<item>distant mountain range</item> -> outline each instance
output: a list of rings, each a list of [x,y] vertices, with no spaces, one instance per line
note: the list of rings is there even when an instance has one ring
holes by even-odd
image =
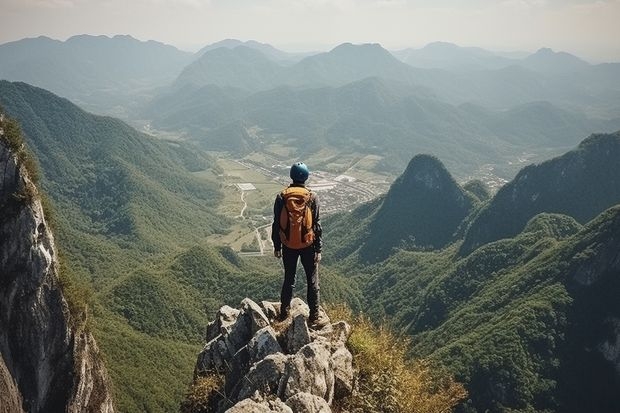
[[[393,80],[429,90],[439,99],[455,105],[471,102],[490,108],[506,108],[535,101],[549,101],[563,108],[609,119],[620,113],[620,63],[593,65],[567,53],[544,49],[523,58],[509,58],[478,48],[466,48],[447,43],[432,43],[421,49],[407,49],[391,53],[377,44],[354,45],[345,43],[328,52],[309,55],[288,53],[259,42],[229,39],[206,46],[194,55],[154,41],[142,42],[127,36],[94,36],[80,35],[62,42],[44,37],[22,40],[0,45],[0,79],[22,81],[42,87],[69,98],[88,109],[129,118],[134,117],[145,102],[158,94],[157,90],[174,84],[176,88],[190,84],[197,88],[207,85],[241,88],[251,91],[262,91],[285,85],[297,88],[336,87],[371,77]]]
[[[442,158],[447,165],[461,177],[469,174],[482,163],[495,163],[499,158],[528,150],[535,152],[544,147],[565,148],[577,143],[580,137],[593,131],[612,131],[620,128],[620,119],[609,120],[591,119],[581,114],[561,109],[547,102],[533,102],[502,111],[486,109],[474,104],[455,106],[439,100],[427,89],[380,78],[367,78],[339,87],[302,88],[280,87],[255,93],[229,87],[209,85],[201,88],[186,86],[155,99],[141,117],[154,119],[153,124],[158,129],[184,131],[190,138],[206,149],[227,151],[239,155],[284,140],[293,145],[302,156],[308,156],[327,145],[337,151],[354,151],[377,154],[386,158],[381,167],[394,173],[403,168],[415,153],[432,153]],[[249,128],[258,129],[258,139],[247,134]],[[253,71],[260,65],[247,65],[248,70]]]
[[[192,54],[155,41],[139,41],[129,36],[97,36],[82,35],[72,37],[63,42],[44,37],[25,39],[0,45],[0,79],[24,82],[47,89],[70,99],[88,109],[100,112],[115,113],[115,107],[120,104],[129,107],[144,98],[144,91],[170,83],[192,59]]]

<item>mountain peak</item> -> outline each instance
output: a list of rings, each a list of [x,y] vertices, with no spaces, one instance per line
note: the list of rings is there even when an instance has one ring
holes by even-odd
[[[434,156],[425,154],[418,154],[412,158],[401,178],[403,181],[403,185],[415,185],[418,183],[429,189],[438,189],[448,182],[455,184],[454,180],[441,161]]]
[[[473,208],[473,199],[456,182],[439,159],[431,155],[419,154],[412,158],[403,174],[395,180],[369,226],[369,239],[379,240],[379,244],[367,243],[360,249],[360,256],[367,261],[379,261],[388,256],[392,248],[398,247],[439,249],[443,247],[453,240],[457,228]]]
[[[563,155],[537,165],[531,165],[521,170],[513,180],[500,189],[491,202],[481,211],[470,225],[461,248],[461,254],[468,254],[480,246],[500,239],[512,237],[521,232],[531,218],[542,212],[568,215],[581,223],[585,223],[606,209],[620,202],[620,182],[617,178],[620,170],[620,131],[612,134],[595,134],[586,139],[575,149]]]

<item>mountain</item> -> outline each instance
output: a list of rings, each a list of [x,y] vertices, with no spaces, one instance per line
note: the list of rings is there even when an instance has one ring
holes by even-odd
[[[71,292],[71,285],[59,262],[50,223],[46,218],[38,190],[33,181],[33,163],[24,147],[17,125],[0,112],[0,208],[2,212],[0,219],[0,310],[3,316],[0,320],[0,399],[3,412],[46,412],[53,411],[114,413],[110,381],[96,342],[86,324],[88,316],[82,298]]]
[[[596,134],[583,141],[576,149],[562,156],[537,165],[532,165],[525,168],[509,183],[502,187],[487,206],[478,214],[469,226],[460,253],[467,254],[484,244],[500,239],[512,237],[521,231],[529,219],[541,212],[561,213],[571,216],[581,223],[585,223],[606,209],[620,202],[620,182],[617,175],[620,170],[620,131],[613,134]]]
[[[344,43],[327,52],[308,57],[290,68],[285,79],[285,84],[300,86],[313,86],[322,85],[337,86],[371,77],[376,77],[412,83],[414,71],[408,66],[397,59],[378,44],[368,44],[354,45],[350,43]]]
[[[139,133],[119,120],[86,113],[65,99],[29,85],[2,81],[0,85],[0,102],[8,114],[19,120],[28,144],[40,165],[42,186],[51,200],[57,223],[55,237],[68,274],[79,284],[84,284],[94,291],[91,304],[93,333],[104,354],[116,392],[115,399],[121,411],[168,411],[177,408],[184,388],[184,379],[195,358],[196,347],[191,345],[192,340],[198,340],[205,317],[200,311],[206,300],[205,294],[195,290],[172,277],[167,269],[174,258],[215,232],[225,232],[227,221],[214,211],[221,194],[216,184],[196,177],[191,171],[209,170],[213,161],[197,151]],[[163,357],[156,365],[148,362],[155,357]]]
[[[392,240],[392,234],[408,234],[394,226],[390,235],[367,230],[386,201],[381,199],[360,206],[351,212],[330,217],[323,222],[325,234],[333,246],[334,259],[325,260],[330,267],[347,274],[362,288],[366,314],[376,319],[394,320],[394,327],[406,331],[411,339],[411,355],[442,363],[468,390],[470,399],[459,407],[459,411],[523,411],[576,412],[588,410],[615,412],[620,406],[617,387],[620,383],[615,343],[620,339],[616,321],[620,315],[617,295],[620,270],[620,201],[617,197],[617,134],[594,135],[583,141],[576,150],[542,164],[526,167],[491,199],[475,203],[449,244],[438,250],[424,250],[405,244],[381,257],[381,261],[368,263],[367,256]],[[503,228],[505,222],[524,221],[516,230],[486,241],[466,256],[459,253],[462,228],[470,223],[463,246],[467,245],[470,232],[483,221],[490,227]],[[408,221],[400,220],[403,208],[395,208],[385,217],[411,226]],[[545,196],[556,201],[542,203],[533,211],[527,203],[535,203],[534,187],[539,198]],[[425,225],[439,227],[446,220],[441,216]],[[360,254],[362,244],[376,246]],[[392,189],[385,197],[394,195]]]
[[[394,181],[376,213],[371,217],[368,227],[366,240],[361,240],[359,255],[362,259],[372,262],[380,261],[390,255],[392,248],[401,248],[410,249],[421,248],[440,249],[452,241],[459,225],[472,210],[474,201],[456,182],[438,159],[427,155],[416,155],[410,162],[404,173]]]
[[[197,52],[195,56],[202,57],[207,52],[219,48],[224,47],[229,49],[233,49],[240,46],[244,46],[259,51],[272,60],[273,60],[286,65],[295,63],[308,55],[308,53],[291,53],[285,52],[274,47],[272,45],[251,40],[243,42],[236,39],[226,39],[206,46]]]
[[[208,85],[236,87],[253,91],[264,90],[283,85],[299,87],[339,86],[369,77],[376,77],[411,82],[413,77],[413,69],[395,58],[378,44],[370,44],[356,45],[345,43],[328,52],[306,57],[294,65],[287,67],[275,61],[260,49],[243,45],[232,48],[222,47],[206,51],[200,58],[186,68],[175,82],[176,87],[191,84],[198,87]]]
[[[222,47],[206,52],[198,59],[185,68],[174,82],[174,87],[178,88],[188,85],[198,87],[209,85],[235,87],[250,90],[262,90],[275,86],[274,80],[278,78],[283,69],[280,65],[268,58],[261,52],[247,46],[239,46],[232,49]]]
[[[498,69],[516,64],[516,60],[503,57],[497,55],[492,52],[476,47],[461,47],[451,43],[441,42],[433,42],[420,49],[406,49],[393,52],[394,56],[398,58],[402,61],[414,67],[423,68],[433,68],[462,71]]]
[[[619,337],[613,321],[620,313],[620,308],[612,292],[620,288],[618,281],[618,232],[620,228],[620,209],[616,206],[597,217],[579,232],[575,232],[576,226],[566,219],[552,221],[543,216],[537,219],[547,228],[554,228],[555,235],[545,231],[530,232],[529,228],[515,238],[495,242],[479,249],[471,257],[457,262],[456,269],[435,280],[424,293],[413,327],[414,354],[444,360],[459,380],[463,380],[472,398],[468,404],[478,411],[509,411],[513,408],[554,411],[578,412],[590,409],[603,412],[615,412],[620,405],[616,390],[620,380],[617,368],[617,358],[609,351]],[[557,231],[557,224],[566,229]]]
[[[128,36],[99,36],[82,35],[72,37],[63,42],[45,37],[21,40],[0,45],[0,79],[25,82],[48,89],[58,94],[76,101],[86,107],[111,113],[113,106],[120,104],[129,107],[144,96],[147,90],[165,85],[173,80],[191,60],[192,54],[158,42],[152,41],[143,42]]]
[[[239,89],[206,86],[200,89],[186,88],[162,96],[150,104],[142,116],[153,119],[153,125],[159,129],[185,132],[190,140],[209,150],[228,150],[237,155],[285,140],[305,158],[327,146],[338,152],[372,153],[384,158],[380,167],[395,174],[403,170],[415,152],[431,153],[441,157],[451,171],[460,178],[470,175],[482,164],[495,164],[499,158],[509,158],[505,163],[512,162],[525,151],[537,153],[545,148],[565,148],[576,144],[582,136],[592,130],[611,131],[620,127],[620,120],[613,122],[588,118],[577,113],[561,109],[547,102],[536,102],[502,111],[493,111],[473,104],[454,106],[439,100],[427,89],[379,78],[367,78],[344,86],[303,89],[280,87],[256,93],[245,92]],[[511,177],[517,170],[515,166],[505,177]],[[249,139],[247,131],[251,129],[257,132]],[[226,142],[239,142],[235,148]]]
[[[583,60],[575,56],[565,52],[556,52],[548,48],[542,48],[527,57],[519,64],[527,68],[535,71],[551,73],[565,73],[582,71],[588,69],[591,65]]]
[[[220,214],[222,195],[217,176],[221,173],[211,158],[189,143],[161,140],[138,132],[117,119],[89,114],[68,101],[49,92],[26,84],[0,81],[0,103],[12,117],[18,119],[41,170],[41,185],[49,196],[57,227],[55,235],[66,272],[75,283],[93,291],[90,303],[93,334],[101,347],[115,390],[115,401],[119,410],[126,412],[163,412],[177,410],[199,351],[208,313],[233,300],[241,300],[247,293],[260,299],[271,299],[279,292],[281,268],[272,256],[242,260],[229,248],[213,245],[210,238],[228,233],[230,220]],[[352,303],[354,309],[359,307],[359,291],[338,274],[324,270],[322,296],[327,301]]]

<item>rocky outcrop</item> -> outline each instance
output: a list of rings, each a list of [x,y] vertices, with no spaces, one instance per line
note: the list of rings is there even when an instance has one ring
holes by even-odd
[[[54,240],[47,223],[36,190],[25,169],[3,139],[0,139],[0,392],[1,412],[114,412],[108,378],[93,337],[83,327],[83,323],[73,318],[60,288]]]
[[[352,356],[345,344],[351,332],[350,326],[345,322],[330,323],[326,315],[322,310],[322,327],[309,328],[307,321],[309,310],[307,305],[298,298],[293,299],[289,317],[283,321],[278,321],[279,303],[263,302],[259,305],[246,297],[238,310],[225,305],[217,312],[215,320],[207,326],[206,345],[198,357],[195,372],[195,379],[212,374],[224,376],[225,380],[217,405],[217,412],[239,413],[244,412],[331,412],[330,406],[334,400],[351,394],[353,387]]]

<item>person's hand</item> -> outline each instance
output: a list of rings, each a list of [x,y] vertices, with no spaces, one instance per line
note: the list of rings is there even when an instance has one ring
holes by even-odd
[[[314,262],[318,264],[321,260],[322,256],[321,258],[321,253],[319,252],[317,253],[315,253],[314,258]]]
[[[274,257],[279,258],[283,257],[282,256],[282,251],[280,250],[274,250]]]

